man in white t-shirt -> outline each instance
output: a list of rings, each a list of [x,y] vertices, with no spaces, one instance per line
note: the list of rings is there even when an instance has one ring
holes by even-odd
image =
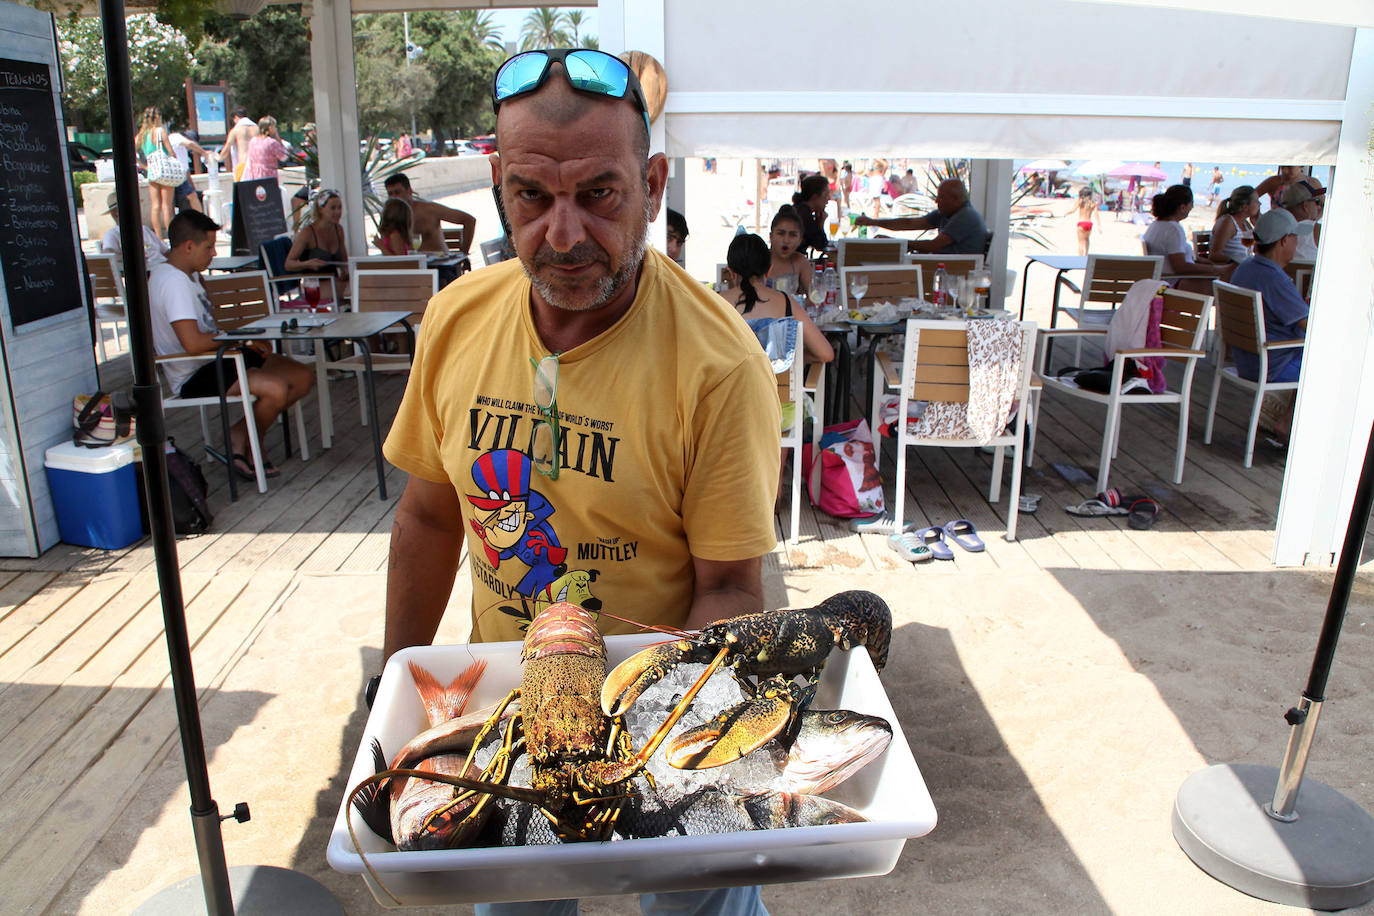
[[[187,176],[183,183],[175,189],[174,196],[175,209],[179,211],[188,208],[204,212],[201,196],[194,186],[191,176],[195,171],[192,155],[196,156],[208,166],[212,154],[199,145],[198,136],[192,137],[193,131],[182,132],[170,131],[168,135],[168,143],[172,146],[173,152],[184,168]]]
[[[107,198],[107,212],[116,223],[103,236],[100,245],[101,253],[113,254],[122,261],[122,249],[117,200],[117,193],[112,191]],[[146,266],[149,271],[155,265],[165,261],[169,247],[145,222],[142,226],[142,233]]]
[[[1281,198],[1281,206],[1291,212],[1297,222],[1298,245],[1294,255],[1295,259],[1316,261],[1320,231],[1319,221],[1323,213],[1326,190],[1315,176],[1307,176],[1287,186]]]
[[[206,215],[190,209],[175,216],[169,225],[170,247],[166,260],[149,273],[149,303],[155,350],[159,356],[178,354],[215,354],[219,345],[213,338],[218,331],[205,290],[198,277],[215,256],[216,233],[220,227]],[[285,410],[309,392],[316,378],[312,368],[248,342],[241,346],[248,371],[249,390],[256,398],[252,410],[260,437]],[[218,394],[218,375],[213,358],[198,366],[176,361],[161,366],[173,391],[186,397],[209,397]],[[246,422],[241,420],[230,429],[230,459],[235,472],[248,481],[256,478],[250,458]],[[267,477],[278,476],[280,471],[264,460]],[[238,394],[240,385],[235,380],[225,393]]]

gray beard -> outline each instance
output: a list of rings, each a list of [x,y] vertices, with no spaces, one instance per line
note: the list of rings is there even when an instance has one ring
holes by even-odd
[[[587,303],[574,303],[563,300],[559,291],[535,274],[529,261],[520,257],[522,268],[543,300],[553,307],[568,311],[589,311],[604,306],[634,282],[647,250],[647,229],[652,213],[651,203],[646,193],[644,206],[639,227],[632,237],[632,241],[620,269],[615,273],[597,282],[597,293]]]

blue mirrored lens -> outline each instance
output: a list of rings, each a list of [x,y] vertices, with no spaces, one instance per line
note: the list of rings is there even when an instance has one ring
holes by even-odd
[[[495,95],[498,100],[503,100],[530,90],[539,83],[548,65],[548,56],[542,52],[528,52],[510,59],[502,67],[495,78],[494,87]]]
[[[578,50],[568,54],[563,62],[570,82],[578,89],[595,92],[617,98],[623,98],[627,90],[629,69],[621,60],[603,52]]]

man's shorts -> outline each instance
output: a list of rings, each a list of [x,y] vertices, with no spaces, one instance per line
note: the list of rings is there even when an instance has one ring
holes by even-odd
[[[181,386],[179,395],[186,398],[215,397],[220,394],[215,360],[211,360],[193,373]],[[265,358],[255,350],[242,349],[246,368],[250,370],[261,368],[265,362]],[[226,383],[231,387],[238,381],[231,365],[225,364]]]
[[[189,176],[185,181],[174,190],[174,205],[177,211],[190,208],[189,202],[192,197],[199,194]]]

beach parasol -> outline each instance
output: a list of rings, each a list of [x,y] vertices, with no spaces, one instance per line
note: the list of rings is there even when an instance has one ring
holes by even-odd
[[[1020,167],[1018,171],[1024,172],[1029,171],[1060,171],[1068,168],[1068,164],[1065,161],[1057,159],[1038,159]]]
[[[210,790],[173,525],[164,448],[166,436],[160,385],[157,379],[143,245],[129,245],[124,252],[128,331],[133,369],[138,441],[142,448],[145,489],[175,705],[191,803],[192,828],[201,875],[164,889],[133,911],[137,914],[177,914],[201,911],[213,916],[233,914],[237,897],[245,913],[287,912],[300,915],[342,914],[342,909],[319,881],[288,869],[264,866],[242,866],[231,871],[226,866],[221,827],[222,819],[249,820],[248,805],[237,804],[232,814],[222,816]],[[104,43],[119,226],[124,239],[140,237],[141,223],[125,5],[123,0],[100,0]]]
[[[1086,160],[1073,168],[1070,174],[1076,177],[1091,179],[1106,175],[1114,169],[1123,165],[1121,160]]]
[[[1110,178],[1134,178],[1146,181],[1163,181],[1168,178],[1167,174],[1160,169],[1143,163],[1134,162],[1120,165],[1106,173]]]
[[[1374,899],[1374,818],[1337,790],[1303,777],[1361,554],[1374,497],[1374,433],[1372,429],[1308,682],[1297,705],[1283,715],[1291,731],[1281,768],[1247,764],[1218,764],[1192,774],[1178,791],[1172,817],[1173,834],[1180,847],[1199,867],[1221,881],[1252,896],[1284,904],[1328,911],[1353,907]]]

